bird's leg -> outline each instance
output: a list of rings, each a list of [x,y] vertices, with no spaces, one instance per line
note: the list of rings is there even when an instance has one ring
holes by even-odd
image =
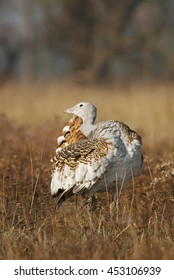
[[[97,206],[97,198],[95,194],[94,194],[88,198],[85,204],[89,205],[89,207],[92,212],[96,210]]]

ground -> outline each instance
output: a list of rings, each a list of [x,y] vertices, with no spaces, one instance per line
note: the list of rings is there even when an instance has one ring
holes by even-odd
[[[0,98],[0,214],[0,259],[174,259],[174,125],[174,86],[170,84],[123,85],[106,87],[80,87],[55,83],[42,85],[16,84],[1,85]],[[124,122],[139,133],[143,139],[144,166],[140,175],[132,180],[122,192],[117,201],[115,209],[110,210],[108,193],[97,195],[98,207],[93,213],[80,197],[73,197],[66,201],[59,210],[55,211],[56,200],[52,198],[50,193],[51,165],[50,160],[53,156],[56,148],[56,139],[69,117],[62,112],[65,109],[81,101],[88,101],[94,104],[98,109],[98,116],[97,121],[112,119]]]

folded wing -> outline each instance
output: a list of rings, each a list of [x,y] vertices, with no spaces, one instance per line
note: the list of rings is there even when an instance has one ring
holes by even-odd
[[[53,196],[60,194],[61,192],[63,196],[66,192],[74,194],[86,189],[89,189],[102,177],[109,165],[110,160],[109,153],[110,147],[112,144],[107,142],[107,139],[85,139],[78,142],[72,144],[59,151],[54,159],[54,171],[52,177],[51,188],[51,192]]]

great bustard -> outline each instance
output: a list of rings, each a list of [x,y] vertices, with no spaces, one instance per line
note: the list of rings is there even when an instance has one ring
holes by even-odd
[[[132,177],[138,175],[142,167],[143,162],[141,137],[122,122],[111,120],[94,124],[96,117],[96,108],[91,104],[87,102],[81,102],[71,108],[65,110],[64,112],[73,114],[82,120],[81,124],[79,126],[79,131],[83,137],[81,139],[58,150],[54,159],[54,170],[52,175],[51,188],[51,192],[52,196],[59,196],[57,206],[60,206],[64,200],[73,195],[79,193],[84,194],[90,197],[97,192],[102,192],[109,191],[114,199],[119,189],[125,186]]]

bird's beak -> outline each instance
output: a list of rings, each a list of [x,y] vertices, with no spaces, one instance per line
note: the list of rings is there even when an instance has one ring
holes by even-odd
[[[74,107],[70,107],[72,108],[68,108],[63,111],[66,113],[68,113],[73,114],[74,112]]]

